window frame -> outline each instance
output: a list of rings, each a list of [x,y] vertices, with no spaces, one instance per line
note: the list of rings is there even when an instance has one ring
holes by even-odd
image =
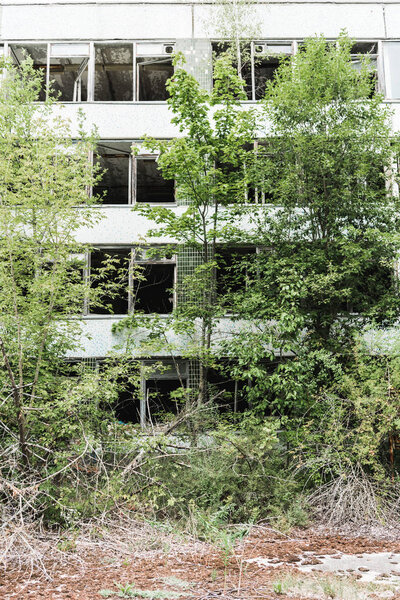
[[[85,253],[85,266],[83,270],[84,283],[91,286],[91,261],[92,253],[96,251],[101,251],[105,253],[110,253],[120,250],[129,250],[129,266],[128,281],[127,300],[128,308],[126,313],[101,313],[91,312],[89,298],[85,298],[83,309],[83,316],[88,317],[97,317],[101,318],[108,317],[124,317],[133,314],[134,310],[133,285],[133,269],[135,265],[156,264],[154,265],[167,264],[173,266],[173,280],[172,307],[170,313],[145,313],[141,316],[149,316],[156,315],[167,316],[176,310],[177,296],[176,286],[177,282],[177,256],[175,254],[168,258],[145,257],[137,259],[135,256],[137,252],[155,251],[159,248],[165,248],[165,244],[161,245],[144,246],[121,244],[102,244],[94,244],[92,248]]]
[[[138,46],[155,46],[172,47],[174,52],[176,45],[176,39],[162,38],[164,39],[146,40],[134,40],[130,39],[120,40],[103,40],[99,39],[95,40],[42,40],[38,39],[32,40],[15,40],[3,42],[4,56],[12,58],[11,52],[12,46],[33,46],[41,45],[46,46],[47,58],[45,77],[46,93],[46,99],[48,96],[48,89],[50,78],[51,47],[54,45],[60,46],[64,45],[75,46],[89,45],[89,49],[87,66],[88,70],[87,95],[87,101],[71,100],[59,102],[65,104],[110,103],[120,103],[124,104],[135,103],[165,104],[166,100],[139,100],[138,94],[138,77],[137,58],[148,56],[157,58],[167,57],[171,57],[172,52],[145,54],[137,53]],[[95,49],[96,45],[108,45],[112,46],[132,44],[132,67],[133,71],[132,84],[132,100],[123,101],[118,99],[117,101],[111,100],[106,101],[94,99],[95,76]]]

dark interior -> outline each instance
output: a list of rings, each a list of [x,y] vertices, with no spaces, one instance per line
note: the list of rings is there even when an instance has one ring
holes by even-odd
[[[117,250],[111,249],[109,250],[96,250],[91,253],[91,287],[96,288],[101,285],[103,292],[100,298],[102,306],[91,308],[90,312],[97,314],[128,314],[128,284],[129,262],[131,254],[130,249],[125,249]]]
[[[93,194],[100,196],[102,202],[106,204],[129,204],[129,164],[131,157],[129,144],[125,143],[116,144],[108,143],[105,145],[99,145],[97,149],[96,161],[104,172],[101,180],[93,189]]]
[[[279,57],[255,57],[254,63],[255,65],[255,99],[259,100],[263,98],[265,94],[266,84],[267,81],[271,81],[274,79],[275,73],[279,66],[280,62]]]
[[[46,98],[45,90],[46,82],[47,54],[47,44],[28,44],[26,45],[10,45],[11,56],[14,62],[18,65],[26,59],[26,57],[30,57],[33,61],[33,66],[35,70],[40,72],[42,76],[42,85],[40,91],[38,100],[43,102]]]
[[[94,97],[95,101],[133,101],[133,44],[95,44],[95,74]]]
[[[166,86],[166,82],[173,75],[174,71],[171,58],[157,57],[137,58],[138,82],[138,101],[165,101],[169,96]]]
[[[136,163],[136,176],[137,180],[136,191],[136,202],[159,203],[171,203],[175,201],[174,180],[164,179],[158,167],[157,161],[153,158],[137,158]]]
[[[207,376],[208,386],[209,386],[208,393],[210,399],[216,396],[215,403],[221,412],[243,412],[248,408],[248,404],[246,400],[245,383],[240,381],[235,382],[226,372],[215,369],[209,369]]]
[[[128,383],[121,387],[118,395],[118,399],[114,407],[115,415],[118,420],[124,423],[133,423],[135,424],[140,423],[140,400],[137,391],[133,386]]]
[[[139,276],[134,280],[133,291],[134,305],[136,310],[149,314],[155,313],[164,314],[171,313],[173,309],[173,293],[172,289],[174,285],[174,272],[175,266],[172,264],[147,264],[145,263],[141,265],[142,269]]]
[[[149,412],[152,422],[157,421],[157,417],[165,413],[178,414],[180,406],[171,398],[170,393],[182,387],[179,379],[158,379],[148,379],[146,382],[147,412],[147,416],[149,419]],[[182,380],[182,384],[186,385],[186,381]]]

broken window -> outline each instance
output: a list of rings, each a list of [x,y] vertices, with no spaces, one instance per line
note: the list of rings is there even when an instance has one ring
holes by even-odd
[[[158,366],[157,362],[154,369],[151,368],[151,363],[144,363],[142,386],[143,401],[142,416],[141,423],[149,422],[153,424],[163,420],[167,415],[178,414],[185,405],[186,401],[185,391],[187,387],[188,370],[186,361],[176,361],[174,362],[164,362]]]
[[[56,43],[50,45],[49,68],[49,81],[52,89],[55,93],[60,101],[67,102],[77,102],[86,101],[88,97],[88,74],[89,52],[90,48],[88,43]]]
[[[95,44],[95,64],[94,97],[95,101],[133,101],[133,44]]]
[[[356,42],[351,49],[351,56],[352,64],[355,69],[360,70],[361,68],[363,57],[369,56],[370,79],[372,86],[370,97],[374,94],[377,89],[378,80],[377,61],[377,54],[378,50],[376,42]]]
[[[292,53],[292,43],[282,43],[252,42],[251,44],[245,43],[241,44],[240,51],[240,74],[244,82],[244,88],[249,100],[258,100],[263,98],[265,93],[266,82],[274,80],[274,75],[283,58]],[[228,52],[232,57],[232,64],[237,69],[238,63],[237,50],[232,45],[225,42],[212,43],[214,57],[218,57],[223,52]]]
[[[102,178],[93,189],[93,194],[100,197],[100,201],[106,204],[126,204],[130,203],[131,197],[131,177],[132,159],[130,147],[132,145],[128,142],[106,142],[98,145],[95,160],[100,166],[103,172]]]
[[[161,172],[158,167],[156,157],[138,156],[135,161],[136,171],[136,202],[143,203],[171,203],[175,202],[174,180],[164,179]]]
[[[244,91],[246,92],[248,99],[252,100],[252,92],[251,63],[252,65],[251,56],[251,45],[247,42],[240,42],[239,53],[236,46],[231,43],[223,42],[212,42],[212,50],[214,59],[219,57],[221,54],[226,53],[231,57],[232,65],[235,69],[240,71],[240,75],[244,82]],[[240,55],[240,66],[238,69],[238,52]]]
[[[217,405],[220,412],[234,412],[232,413],[243,412],[249,408],[247,397],[246,382],[234,379],[230,373],[229,364],[223,365],[222,362],[219,368],[210,368],[207,373],[208,393],[208,397]]]
[[[280,44],[260,42],[252,42],[252,96],[248,99],[259,100],[265,96],[266,81],[274,81],[275,73],[283,60],[292,53],[292,45],[288,43]]]
[[[90,313],[99,314],[126,314],[132,310],[136,310],[144,314],[167,314],[173,311],[174,303],[175,259],[152,255],[147,251],[134,251],[133,256],[131,248],[117,249],[95,249],[91,254],[90,269],[90,278],[91,288],[100,290],[98,295],[90,308]]]
[[[93,289],[97,289],[101,288],[101,292],[90,307],[90,313],[101,314],[127,314],[129,307],[129,278],[131,259],[131,248],[124,248],[122,249],[97,249],[91,252],[90,261],[90,284]]]
[[[256,253],[256,247],[228,247],[224,248],[218,248],[215,257],[217,265],[216,274],[216,288],[217,296],[221,298],[226,298],[227,304],[231,295],[239,292],[244,292],[247,288],[250,282],[250,263],[251,259]]]
[[[33,68],[41,73],[42,79],[42,85],[39,94],[38,100],[43,102],[46,98],[46,80],[47,58],[47,44],[19,44],[10,46],[10,54],[14,63],[18,66],[28,57],[32,59],[33,63]]]
[[[174,303],[175,262],[175,258],[163,258],[145,251],[136,251],[134,254],[134,262],[132,292],[133,297],[132,301],[134,309],[147,314],[157,313],[160,314],[167,314],[172,312]]]
[[[140,101],[165,101],[169,96],[166,86],[167,80],[171,78],[174,72],[171,55],[174,51],[174,45],[170,43],[138,43],[136,47],[136,99]]]
[[[130,423],[137,424],[141,422],[140,417],[141,404],[140,399],[140,392],[136,383],[131,379],[133,378],[128,376],[119,378],[117,382],[118,397],[117,400],[113,406],[116,418],[123,423]]]

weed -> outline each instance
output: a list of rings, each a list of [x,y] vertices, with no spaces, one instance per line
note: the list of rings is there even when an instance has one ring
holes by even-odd
[[[332,599],[336,597],[336,591],[332,583],[326,580],[321,581],[321,586],[323,590],[325,596]]]
[[[218,572],[214,567],[211,572],[211,578],[212,582],[215,582],[217,578],[218,574]]]
[[[284,585],[282,581],[280,580],[276,581],[278,582],[274,582],[273,587],[273,589],[274,593],[280,595],[284,593]]]
[[[178,592],[173,592],[166,590],[141,590],[134,587],[133,584],[121,584],[114,582],[115,585],[119,591],[104,589],[99,592],[102,597],[107,598],[114,596],[127,599],[132,598],[146,598],[150,600],[177,600],[182,594]]]
[[[174,576],[169,576],[161,578],[163,579],[161,580],[166,584],[172,587],[175,587],[181,589],[188,589],[191,585],[191,583]]]

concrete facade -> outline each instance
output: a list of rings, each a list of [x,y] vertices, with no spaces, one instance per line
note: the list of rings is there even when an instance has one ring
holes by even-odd
[[[148,100],[141,98],[137,76],[139,56],[146,57],[164,52],[169,44],[186,53],[188,67],[206,89],[212,86],[211,41],[218,40],[219,7],[216,3],[204,1],[192,2],[145,0],[118,1],[44,0],[37,1],[3,0],[0,7],[0,39],[4,53],[15,57],[20,46],[40,45],[42,65],[51,76],[52,54],[57,64],[63,64],[65,52],[79,52],[68,44],[81,44],[79,60],[85,75],[83,97],[73,88],[74,99],[66,99],[58,109],[69,118],[76,130],[78,109],[82,108],[87,116],[87,123],[97,125],[100,140],[105,146],[119,143],[128,146],[134,141],[140,141],[145,134],[161,138],[171,138],[178,134],[171,121],[165,100]],[[393,130],[400,130],[400,1],[346,0],[328,1],[271,0],[255,2],[254,11],[258,32],[257,41],[290,44],[294,53],[298,43],[308,36],[322,34],[329,39],[335,39],[343,29],[359,42],[376,43],[378,86],[393,109]],[[142,242],[150,225],[145,219],[132,211],[131,201],[101,206],[102,219],[93,229],[81,229],[79,240],[102,247],[127,247]],[[96,47],[106,52],[109,44],[118,49],[121,43],[133,63],[133,75],[127,67],[123,75],[129,84],[126,90],[128,100],[96,99]],[[112,325],[122,317],[90,314],[85,317],[81,357],[96,359],[104,357],[115,345],[123,342],[121,335],[112,333]],[[221,326],[221,331],[228,331],[230,326],[227,320]],[[173,210],[183,210],[178,205]],[[132,95],[129,86],[133,86]]]

